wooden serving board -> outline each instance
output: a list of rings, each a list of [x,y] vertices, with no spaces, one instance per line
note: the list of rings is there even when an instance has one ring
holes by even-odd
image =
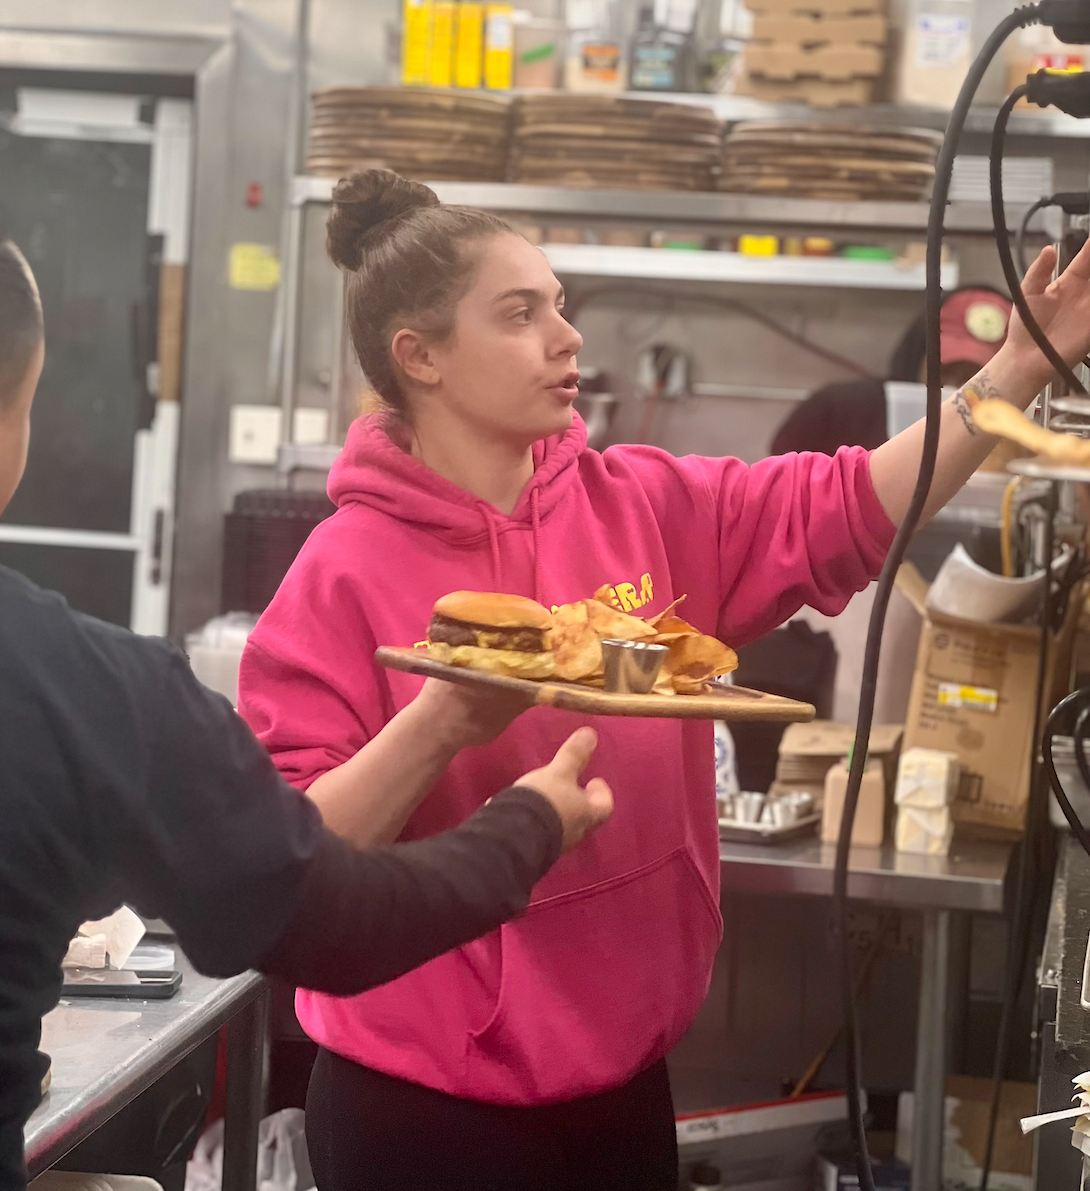
[[[496,675],[452,666],[429,657],[424,651],[402,647],[379,647],[375,659],[386,668],[440,679],[464,685],[481,685],[509,691],[524,697],[535,704],[591,715],[609,715],[633,717],[720,720],[731,722],[808,722],[816,716],[814,706],[781,697],[738,687],[727,687],[701,695],[616,694],[564,682],[538,682]]]

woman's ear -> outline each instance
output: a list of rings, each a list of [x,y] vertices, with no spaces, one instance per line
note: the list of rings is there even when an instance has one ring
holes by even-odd
[[[427,342],[419,332],[405,327],[394,336],[390,349],[392,357],[400,370],[410,379],[422,385],[431,386],[438,384],[440,380],[440,375]]]

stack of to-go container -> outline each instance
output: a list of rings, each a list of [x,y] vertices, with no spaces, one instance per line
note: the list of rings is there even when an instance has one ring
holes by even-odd
[[[334,87],[315,93],[308,147],[308,172],[317,175],[340,177],[362,168],[387,168],[409,178],[440,181],[503,181],[506,173],[510,104],[503,98],[424,89],[373,87]]]
[[[874,99],[875,81],[884,73],[888,27],[882,0],[745,0],[753,15],[753,34],[744,51],[742,76],[737,85],[738,92],[769,102],[800,102],[823,107],[867,104]]]

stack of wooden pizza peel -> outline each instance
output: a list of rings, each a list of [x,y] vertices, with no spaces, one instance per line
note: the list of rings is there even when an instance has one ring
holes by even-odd
[[[752,121],[733,125],[724,140],[721,122],[710,107],[612,96],[531,93],[511,100],[484,94],[390,87],[334,87],[314,96],[307,165],[309,173],[338,178],[363,168],[386,168],[411,178],[436,181],[509,181],[553,186],[688,191],[712,190],[837,200],[922,200],[930,186],[941,135],[927,130],[878,128],[822,121]]]
[[[501,181],[506,179],[510,106],[506,99],[482,94],[394,87],[338,87],[321,90],[314,96],[306,167],[312,175],[341,177],[361,168],[386,168],[410,178],[437,181]]]
[[[721,124],[712,109],[701,106],[607,96],[554,94],[522,96],[514,101],[511,148],[511,179],[517,182],[575,187],[696,191],[713,189],[721,151]]]
[[[854,124],[795,121],[753,121],[734,125],[725,140],[718,188],[725,191],[834,200],[921,201],[927,196],[934,173],[934,165],[943,134],[914,128],[897,129],[868,127]]]

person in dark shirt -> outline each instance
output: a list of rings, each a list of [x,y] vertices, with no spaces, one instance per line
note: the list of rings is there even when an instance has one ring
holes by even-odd
[[[61,962],[78,927],[127,903],[169,922],[194,966],[210,975],[225,977],[254,967],[302,987],[348,996],[389,980],[494,928],[526,907],[533,886],[560,856],[610,815],[611,791],[598,779],[581,788],[578,779],[596,745],[591,729],[577,731],[549,764],[493,798],[459,828],[426,840],[360,852],[324,828],[317,806],[282,780],[264,750],[226,700],[197,683],[184,656],[162,639],[141,637],[74,612],[59,598],[0,566],[0,1048],[0,1191],[22,1191],[26,1184],[22,1130],[39,1097],[47,1060],[38,1053],[42,1016],[57,1004],[62,986]],[[26,463],[31,403],[45,354],[41,308],[30,270],[14,245],[0,239],[0,513],[12,498]],[[433,680],[422,692],[433,728],[454,750],[495,737],[521,708]]]
[[[815,452],[833,455],[842,446],[861,446],[872,450],[887,441],[887,424],[885,380],[922,383],[926,380],[926,339],[925,314],[921,314],[908,329],[891,357],[888,377],[835,382],[818,389],[789,415],[774,436],[770,454],[779,455],[794,452]],[[940,341],[943,386],[959,388],[991,360],[1004,341],[1012,305],[1008,298],[988,287],[977,285],[955,289],[943,298]]]

